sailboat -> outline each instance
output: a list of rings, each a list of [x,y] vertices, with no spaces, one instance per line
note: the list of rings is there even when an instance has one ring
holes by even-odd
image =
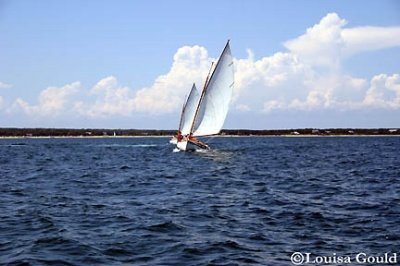
[[[193,84],[191,91],[182,109],[178,132],[170,142],[176,144],[178,149],[183,151],[201,149],[210,149],[209,145],[198,139],[198,137],[217,135],[221,130],[228,112],[230,103],[232,96],[234,84],[234,75],[233,60],[228,40],[214,68],[212,64],[206,79],[201,94],[197,90],[195,84]]]

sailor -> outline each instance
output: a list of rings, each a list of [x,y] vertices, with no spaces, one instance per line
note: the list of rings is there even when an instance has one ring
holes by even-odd
[[[182,141],[183,137],[180,130],[179,132],[178,130],[177,137],[178,142]]]

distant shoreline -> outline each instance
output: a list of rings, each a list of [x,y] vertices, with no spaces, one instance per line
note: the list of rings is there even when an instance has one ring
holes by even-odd
[[[389,135],[216,135],[211,137],[224,138],[267,138],[265,137],[272,138],[280,137],[291,138],[318,138],[351,137],[400,137],[400,134],[394,135]],[[139,138],[171,138],[172,136],[165,135],[161,135],[153,136],[148,135],[146,136],[118,136],[114,137],[110,136],[54,136],[34,136],[30,137],[22,136],[0,136],[0,140],[3,139],[106,139]]]
[[[53,128],[0,128],[0,138],[86,138],[110,138],[155,137],[170,137],[176,134],[176,130],[133,129],[75,129]],[[307,128],[301,129],[284,129],[262,130],[240,129],[226,129],[222,130],[218,137],[266,137],[270,136],[291,137],[303,137],[354,136],[400,136],[400,128],[331,128],[325,129]]]

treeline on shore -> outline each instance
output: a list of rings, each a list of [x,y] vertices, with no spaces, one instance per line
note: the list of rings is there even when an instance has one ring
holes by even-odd
[[[76,129],[54,128],[0,128],[0,137],[80,137],[121,136],[171,136],[176,134],[176,130],[164,130],[142,129]],[[307,128],[303,129],[285,129],[263,130],[235,129],[226,129],[222,130],[220,135],[247,136],[269,136],[292,135],[315,135],[319,136],[340,135],[396,135],[400,134],[400,129],[392,128],[377,128],[373,129],[351,128],[340,128],[324,129]]]

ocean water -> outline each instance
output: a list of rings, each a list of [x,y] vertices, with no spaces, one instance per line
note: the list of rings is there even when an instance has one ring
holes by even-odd
[[[188,153],[174,152],[168,138],[35,139],[0,139],[0,265],[292,265],[290,260],[293,252],[310,253],[314,256],[352,256],[360,252],[375,255],[400,251],[400,137],[219,137],[208,140],[214,151]]]

